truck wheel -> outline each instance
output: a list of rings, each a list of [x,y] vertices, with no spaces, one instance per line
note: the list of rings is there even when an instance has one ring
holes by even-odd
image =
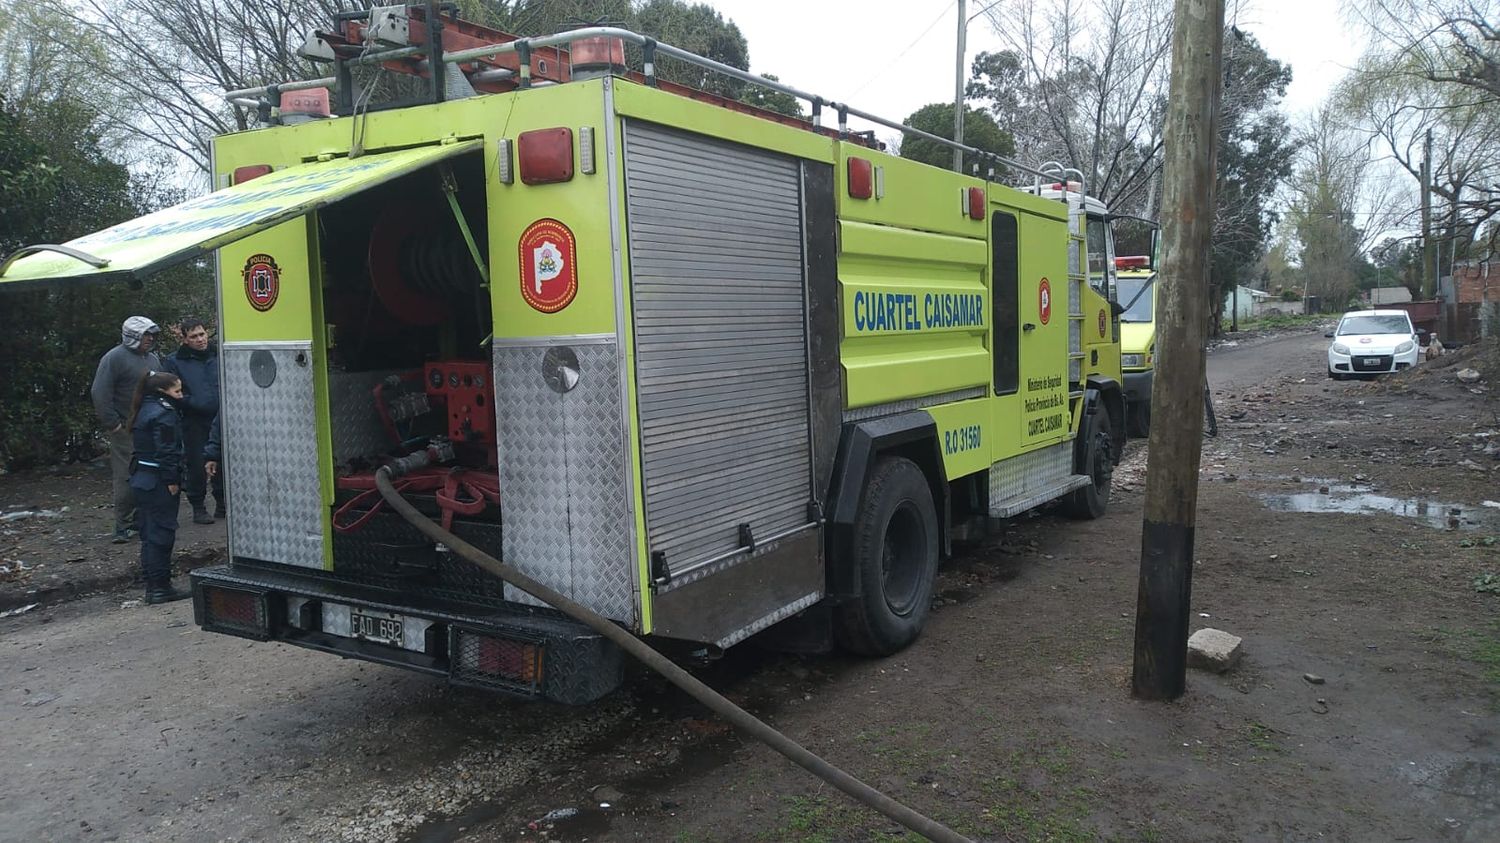
[[[1108,413],[1101,406],[1087,417],[1083,433],[1084,438],[1078,444],[1078,473],[1086,474],[1092,479],[1090,483],[1072,492],[1064,499],[1063,508],[1067,516],[1078,519],[1097,519],[1105,514],[1109,497],[1113,469],[1111,425]]]
[[[938,559],[939,526],[933,499],[924,472],[913,462],[904,458],[886,457],[877,462],[863,492],[850,549],[850,560],[860,584],[860,597],[836,608],[835,627],[836,640],[846,649],[863,655],[888,656],[908,646],[919,634],[929,613]]]

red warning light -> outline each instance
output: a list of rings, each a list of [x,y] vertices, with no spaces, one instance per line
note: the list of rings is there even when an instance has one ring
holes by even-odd
[[[871,162],[867,159],[852,157],[848,159],[848,193],[851,198],[862,199],[870,199],[873,195],[873,168]]]

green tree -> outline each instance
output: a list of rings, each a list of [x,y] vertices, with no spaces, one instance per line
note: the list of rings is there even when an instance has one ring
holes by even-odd
[[[966,108],[964,128],[964,144],[1001,157],[1011,157],[1015,149],[1012,134],[1000,128],[989,114],[975,108]],[[952,103],[934,103],[922,107],[905,119],[905,125],[948,139],[953,137],[954,110]],[[901,141],[900,156],[946,169],[952,166],[952,148],[920,136],[906,134]],[[988,160],[970,153],[964,153],[964,170],[969,173],[977,165],[983,175],[991,165]],[[997,167],[997,172],[1003,171],[1003,167]]]
[[[89,458],[95,454],[95,419],[87,395],[98,357],[118,340],[119,325],[126,316],[139,312],[165,323],[189,312],[208,314],[212,296],[206,270],[190,267],[169,273],[138,291],[121,285],[81,286],[17,293],[0,290],[0,357],[6,369],[0,380],[0,460],[8,469],[69,458]],[[0,207],[0,254],[27,244],[65,241],[146,212],[157,197],[155,189],[106,156],[98,115],[85,104],[65,99],[46,101],[33,98],[24,112],[0,98],[0,193],[8,198]]]
[[[1210,297],[1214,310],[1213,326],[1220,325],[1225,295],[1237,285],[1253,285],[1258,275],[1266,244],[1278,216],[1272,205],[1278,190],[1290,176],[1298,147],[1279,105],[1292,78],[1290,67],[1270,57],[1253,36],[1226,39],[1225,77],[1220,116],[1220,140],[1217,158],[1216,214],[1211,248]]]
[[[723,18],[722,14],[705,3],[688,4],[679,0],[647,0],[636,9],[635,16],[639,30],[669,44],[742,70],[749,69],[749,46],[736,24]],[[658,71],[664,79],[732,98],[738,98],[746,88],[746,82],[670,58],[658,57]]]
[[[742,102],[765,110],[803,119],[807,116],[798,99],[790,94],[755,85],[746,85],[745,89],[738,99]],[[768,81],[779,81],[779,77],[773,74],[763,74]]]

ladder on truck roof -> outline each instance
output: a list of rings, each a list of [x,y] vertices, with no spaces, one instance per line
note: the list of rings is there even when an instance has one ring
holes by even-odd
[[[457,97],[559,84],[581,76],[574,69],[582,69],[590,76],[613,73],[665,90],[778,122],[874,146],[875,140],[848,129],[850,116],[961,151],[986,164],[985,180],[996,181],[998,167],[1033,176],[1032,190],[1040,196],[1044,182],[1056,172],[1054,162],[1036,168],[728,65],[627,29],[610,26],[592,26],[544,36],[520,37],[441,14],[453,6],[429,1],[422,5],[384,6],[335,14],[336,31],[314,31],[298,53],[310,60],[333,63],[335,75],[309,80],[291,81],[229,91],[224,96],[234,106],[256,110],[263,122],[270,121],[272,107],[283,93],[324,88],[334,92],[342,114],[355,111],[352,68],[370,66],[431,79],[429,103]],[[664,56],[809,103],[811,121],[787,116],[659,78],[656,69],[656,58]],[[625,44],[639,47],[642,67],[638,73],[625,67]],[[824,108],[837,114],[836,129],[823,126]],[[981,176],[977,162],[972,175]]]

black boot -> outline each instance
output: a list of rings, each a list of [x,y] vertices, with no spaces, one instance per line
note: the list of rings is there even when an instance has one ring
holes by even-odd
[[[168,579],[148,581],[145,592],[145,603],[154,605],[178,601],[190,597],[190,593],[177,590]]]
[[[205,506],[204,501],[190,501],[192,508],[192,521],[196,524],[211,524],[215,523],[213,516],[211,516]]]

